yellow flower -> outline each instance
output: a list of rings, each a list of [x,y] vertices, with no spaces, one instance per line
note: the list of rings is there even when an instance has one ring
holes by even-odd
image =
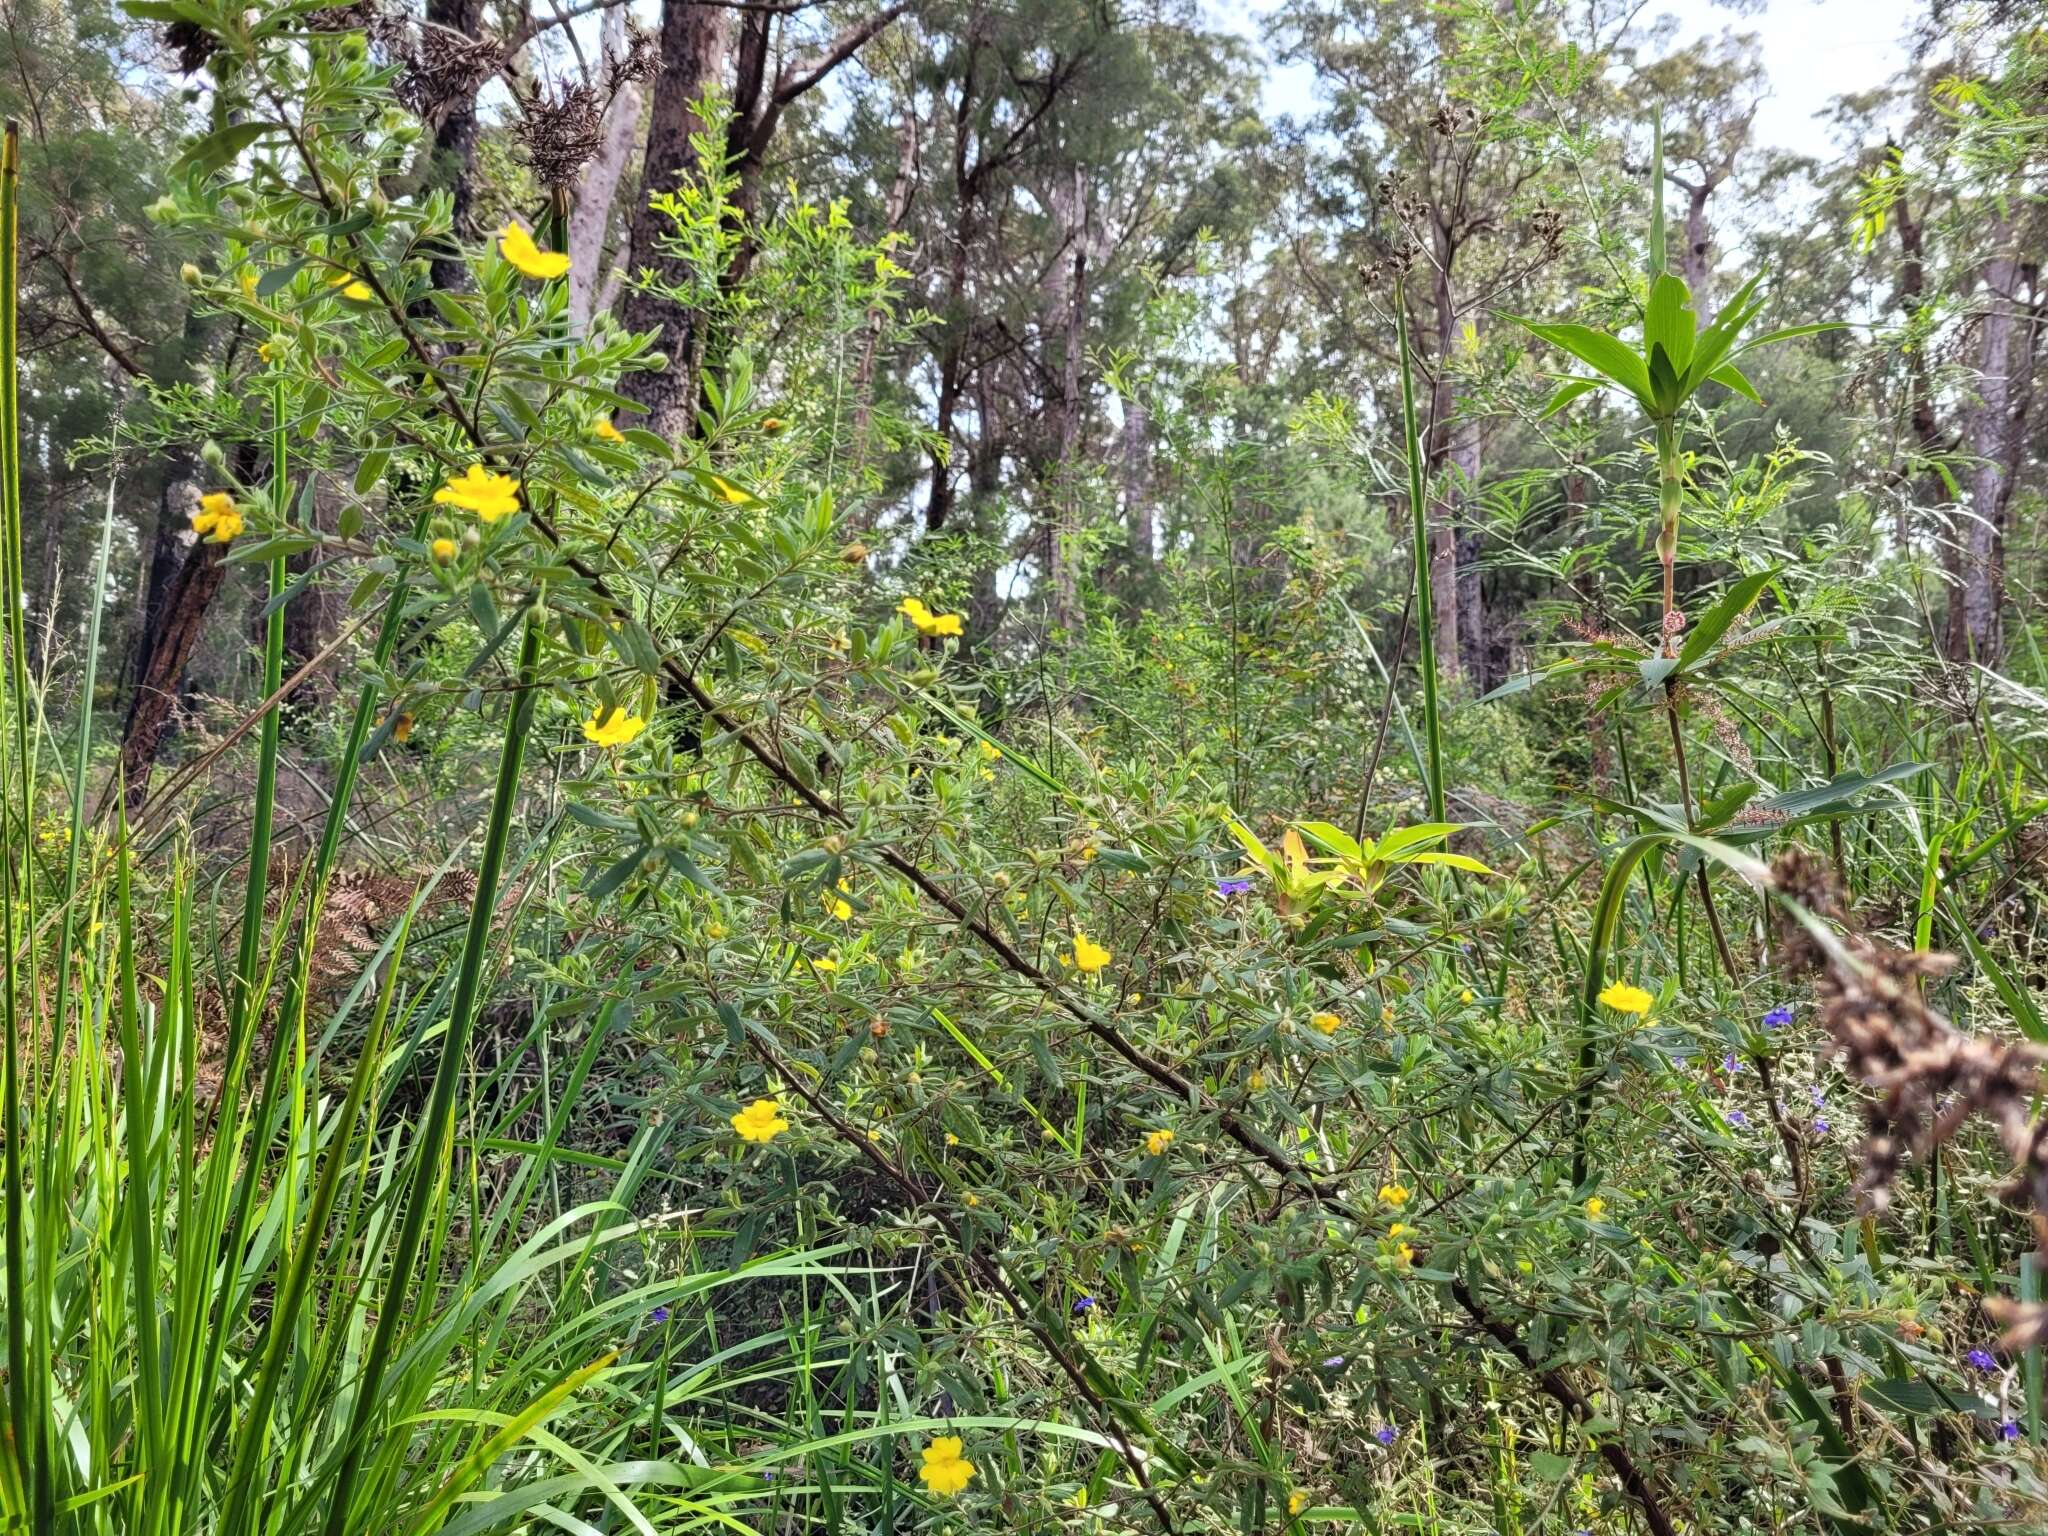
[[[980,1197],[975,1193],[969,1192],[964,1195],[964,1204],[969,1208],[975,1208],[979,1206],[980,1202]]]
[[[736,505],[745,505],[757,499],[749,492],[718,475],[708,476],[721,496],[730,503]]]
[[[1596,1195],[1585,1202],[1585,1209],[1588,1219],[1599,1220],[1605,1209],[1605,1201]]]
[[[727,930],[722,923],[715,920],[705,925],[705,933],[708,938],[715,941],[725,938]]]
[[[539,248],[528,231],[517,223],[508,223],[500,233],[499,248],[502,256],[526,277],[538,280],[557,279],[567,273],[571,263],[568,254],[545,251]]]
[[[450,505],[473,512],[488,523],[494,523],[518,511],[520,482],[513,478],[486,470],[481,464],[470,464],[461,477],[451,476],[432,498],[436,503]]]
[[[1002,749],[986,739],[980,739],[979,744],[979,749],[985,760],[992,762],[1001,759],[1004,755]]]
[[[191,525],[195,533],[206,536],[209,543],[226,544],[244,530],[244,521],[230,492],[210,492],[201,497],[201,509],[191,515]]]
[[[1263,1091],[1266,1085],[1266,1078],[1262,1069],[1254,1069],[1249,1075],[1247,1087],[1253,1093]]]
[[[453,538],[439,537],[432,541],[430,548],[433,558],[438,562],[445,564],[454,560],[459,552],[457,543]]]
[[[1382,1185],[1378,1191],[1378,1198],[1384,1203],[1397,1208],[1404,1206],[1411,1197],[1411,1191],[1405,1186],[1396,1182]]]
[[[1319,1011],[1311,1015],[1310,1021],[1313,1027],[1325,1035],[1333,1035],[1343,1022],[1337,1013],[1326,1011]]]
[[[1460,994],[1460,1003],[1469,1005],[1474,1001],[1475,995],[1471,989],[1467,988],[1462,990]]]
[[[1287,1506],[1287,1511],[1290,1516],[1298,1515],[1307,1506],[1308,1496],[1304,1491],[1296,1490],[1289,1495]]]
[[[1392,1023],[1396,1017],[1395,1010],[1391,1005],[1383,1005],[1381,1012],[1381,1021],[1387,1023]]]
[[[1647,1014],[1655,1001],[1653,994],[1642,988],[1622,982],[1612,982],[1598,994],[1598,1001],[1611,1009],[1624,1014],[1641,1015]]]
[[[246,267],[238,274],[238,282],[245,297],[254,298],[259,279],[255,269]]]
[[[751,1143],[767,1144],[776,1136],[789,1128],[789,1122],[781,1115],[778,1099],[762,1097],[730,1117],[730,1122],[743,1141]]]
[[[622,445],[625,441],[624,434],[615,426],[609,417],[601,417],[593,425],[591,429],[594,435],[601,440]]]
[[[393,724],[392,733],[393,738],[401,743],[408,741],[414,729],[414,716],[408,712],[402,712]]]
[[[813,958],[810,963],[817,971],[829,974],[837,971],[839,967],[838,961],[830,956]]]
[[[1404,1242],[1397,1245],[1395,1256],[1397,1262],[1403,1266],[1412,1265],[1414,1258],[1414,1249],[1408,1244]]]
[[[1390,1225],[1387,1234],[1389,1238],[1397,1240],[1413,1232],[1413,1228],[1402,1222],[1395,1222]]]
[[[1089,939],[1084,933],[1077,929],[1075,934],[1074,953],[1074,964],[1081,973],[1090,975],[1098,973],[1110,963],[1112,956],[1109,949]]]
[[[368,284],[353,274],[345,271],[329,278],[329,287],[339,290],[342,297],[355,302],[374,302],[375,294]]]
[[[898,611],[909,619],[922,635],[929,637],[961,636],[963,632],[961,614],[933,614],[919,598],[907,597],[898,605]]]
[[[951,1498],[964,1491],[977,1472],[976,1466],[962,1455],[962,1439],[956,1436],[941,1436],[933,1439],[923,1450],[919,1477],[933,1494]]]
[[[954,1133],[950,1133],[945,1134],[944,1142],[949,1147],[957,1147],[959,1144],[959,1137]]]
[[[621,707],[613,706],[608,713],[594,708],[592,718],[582,723],[582,730],[586,739],[596,745],[608,748],[623,746],[634,740],[647,727],[644,718],[628,714]]]
[[[835,919],[843,922],[849,920],[853,914],[853,907],[842,897],[830,897],[828,901],[831,914]]]
[[[1148,1155],[1157,1156],[1164,1154],[1175,1139],[1175,1134],[1171,1129],[1161,1128],[1147,1133],[1145,1143]]]

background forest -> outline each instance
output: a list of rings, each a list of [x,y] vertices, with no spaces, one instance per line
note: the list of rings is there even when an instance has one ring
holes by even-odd
[[[1730,0],[1704,42],[1634,0],[1280,0],[1247,19],[1186,0],[356,0],[4,0],[0,180],[0,941],[6,944],[0,1514],[26,1530],[105,1533],[1251,1531],[2039,1531],[2048,1520],[2048,1130],[2038,1113],[2048,1041],[2048,679],[2037,590],[2048,562],[2048,10],[2024,0],[1923,0],[1898,76],[1829,106],[1825,158],[1764,141],[1760,0]]]

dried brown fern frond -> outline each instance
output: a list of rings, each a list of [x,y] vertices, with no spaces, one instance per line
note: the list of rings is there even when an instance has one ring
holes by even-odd
[[[1842,895],[1829,866],[1813,852],[1794,846],[1773,861],[1773,884],[1820,921],[1811,925],[1792,911],[1778,914],[1782,966],[1788,973],[1812,975],[1820,1004],[1819,1017],[1845,1070],[1876,1093],[1866,1108],[1867,1127],[1859,1189],[1866,1211],[1883,1212],[1905,1156],[1925,1157],[1977,1114],[1989,1121],[2013,1166],[2013,1177],[2002,1193],[2010,1202],[2029,1207],[2036,1244],[2048,1259],[2048,1121],[2035,1121],[2030,1107],[2041,1088],[2040,1069],[2048,1054],[2028,1044],[2002,1043],[1959,1031],[1921,997],[1920,983],[1952,969],[1953,956],[1895,949],[1843,925]],[[2007,1327],[2004,1347],[2016,1351],[2048,1340],[2048,1305],[1993,1299],[1985,1307]]]

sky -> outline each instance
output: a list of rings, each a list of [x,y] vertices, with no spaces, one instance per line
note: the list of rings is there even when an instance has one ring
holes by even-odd
[[[1660,14],[1678,18],[1678,47],[1727,29],[1758,35],[1769,81],[1757,115],[1755,142],[1829,160],[1841,153],[1820,115],[1835,97],[1882,84],[1906,64],[1906,34],[1922,0],[1769,0],[1758,14],[1742,15],[1705,0],[1649,0],[1641,25]],[[1270,70],[1265,102],[1269,114],[1303,117],[1314,109],[1314,80],[1307,67],[1275,68]],[[1208,0],[1216,18],[1256,38],[1262,19],[1278,7],[1279,0]]]

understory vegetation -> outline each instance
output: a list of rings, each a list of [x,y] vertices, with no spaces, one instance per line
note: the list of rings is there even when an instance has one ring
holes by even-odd
[[[1835,104],[1836,164],[1755,141],[1757,48],[1581,0],[1284,0],[1244,35],[1181,3],[525,5],[21,0],[9,7],[0,183],[0,941],[6,944],[0,1516],[34,1532],[342,1536],[508,1532],[1830,1532],[2040,1531],[2047,1522],[2048,669],[2040,655],[2048,33],[2029,4],[1928,7],[1898,80]],[[1309,118],[1261,105],[1271,66],[1314,77]]]

